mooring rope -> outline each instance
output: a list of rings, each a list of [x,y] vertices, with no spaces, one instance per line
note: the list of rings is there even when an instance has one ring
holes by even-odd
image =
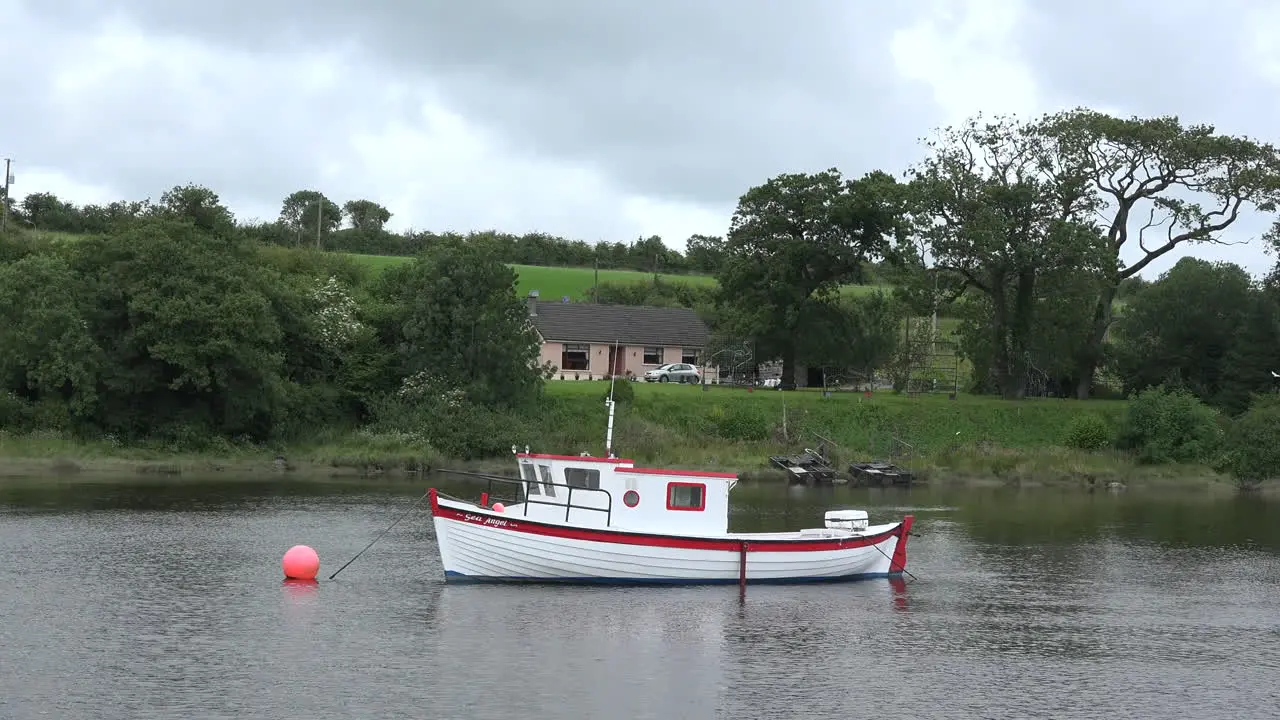
[[[892,569],[893,561],[892,557],[883,551],[878,544],[873,544],[872,547],[874,548],[890,561],[890,569]],[[912,578],[912,582],[919,579],[904,567],[902,572]]]

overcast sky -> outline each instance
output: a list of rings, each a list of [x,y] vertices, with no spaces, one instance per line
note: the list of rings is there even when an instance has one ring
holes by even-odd
[[[172,185],[194,182],[212,187],[241,219],[275,219],[284,195],[313,187],[337,201],[371,198],[392,210],[394,229],[542,231],[578,239],[628,241],[655,233],[679,250],[690,233],[723,235],[739,194],[775,174],[837,167],[851,177],[879,168],[897,175],[922,157],[921,135],[979,111],[1030,114],[1082,105],[1127,115],[1179,114],[1185,121],[1280,142],[1280,4],[1273,0],[1153,1],[960,0],[890,3],[865,0],[378,0],[217,0],[0,0],[0,155],[15,159],[15,196],[46,190],[78,204],[158,196]],[[1234,261],[1259,274],[1273,264],[1257,243],[1194,252]],[[1255,216],[1237,225],[1233,240],[1258,236],[1271,221]]]

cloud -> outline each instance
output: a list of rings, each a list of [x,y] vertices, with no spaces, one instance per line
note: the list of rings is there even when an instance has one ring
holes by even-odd
[[[19,193],[47,189],[78,202],[156,196],[175,184],[195,182],[213,187],[241,218],[274,218],[284,196],[300,188],[318,188],[339,202],[364,196],[389,206],[395,228],[543,231],[586,240],[631,240],[656,233],[676,249],[692,233],[723,234],[739,194],[774,174],[838,167],[851,177],[879,168],[898,174],[923,155],[917,138],[978,111],[1030,114],[1080,104],[1144,114],[1178,112],[1191,121],[1218,122],[1227,131],[1263,134],[1276,125],[1273,95],[1280,59],[1257,28],[1280,21],[1262,0],[1226,0],[1226,5],[1167,4],[1152,18],[1148,5],[978,0],[901,4],[755,0],[654,0],[641,6],[585,0],[392,1],[264,0],[198,4],[156,0],[0,0],[7,31],[0,62],[13,69],[5,100],[20,111],[0,113],[0,150],[18,160]],[[1257,272],[1270,265],[1254,246],[1225,254]]]
[[[1018,57],[1015,40],[1024,11],[1023,3],[982,0],[959,4],[938,0],[930,0],[917,23],[894,33],[891,44],[892,55],[899,74],[905,79],[923,83],[931,89],[935,103],[943,110],[943,124],[956,125],[976,114],[1013,114],[1025,117],[1035,114],[1040,103],[1036,80]]]

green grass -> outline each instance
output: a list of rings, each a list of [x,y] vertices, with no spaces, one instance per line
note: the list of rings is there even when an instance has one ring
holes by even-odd
[[[1128,484],[1226,486],[1224,478],[1199,465],[1138,466],[1129,456],[1115,451],[1083,452],[1064,447],[1065,433],[1073,417],[1094,413],[1114,428],[1128,407],[1126,401],[1027,400],[1015,402],[963,394],[953,401],[941,395],[904,396],[891,393],[837,393],[828,397],[816,390],[781,391],[727,387],[634,383],[634,402],[618,406],[614,430],[614,449],[642,465],[725,470],[760,478],[780,475],[767,459],[772,455],[792,454],[830,440],[833,460],[840,471],[856,460],[893,459],[931,481],[1099,486],[1114,480]],[[511,469],[508,455],[466,463],[441,457],[417,433],[368,431],[324,432],[285,447],[253,448],[218,442],[198,453],[124,447],[103,441],[67,440],[53,432],[18,436],[0,432],[0,474],[40,474],[96,470],[109,472],[192,473],[233,470],[250,474],[276,472],[273,460],[279,452],[296,471],[327,475],[396,473],[439,466]],[[552,381],[537,411],[509,418],[513,442],[549,453],[603,453],[607,413],[602,401],[608,382]]]
[[[576,301],[588,298],[595,281],[595,270],[591,268],[551,267],[511,264],[517,275],[517,290],[521,296],[526,296],[530,291],[537,290],[542,300],[557,301],[564,295]],[[617,284],[646,284],[653,282],[654,274],[645,272],[600,269],[598,282]],[[658,276],[665,283],[690,285],[696,287],[714,287],[716,282],[713,277],[701,275],[663,275]]]
[[[1129,455],[1113,451],[1085,452],[1064,447],[1066,430],[1073,416],[1096,414],[1114,429],[1128,408],[1126,401],[1050,399],[1015,401],[961,394],[954,401],[941,394],[912,396],[889,393],[836,393],[825,397],[820,390],[781,391],[730,387],[698,387],[636,383],[634,404],[620,408],[615,421],[615,447],[640,463],[758,473],[770,467],[768,456],[798,452],[831,440],[834,464],[843,471],[851,461],[892,458],[926,477],[1018,483],[1082,484],[1090,487],[1112,481],[1154,484],[1220,484],[1224,478],[1199,465],[1138,466]],[[550,452],[602,452],[605,412],[599,403],[608,383],[564,381],[547,385],[549,412],[542,427],[561,431],[541,433],[539,446]]]
[[[412,258],[400,256],[393,256],[371,255],[348,253],[343,253],[358,264],[375,273],[380,273],[390,267],[402,264],[410,260]]]
[[[521,297],[536,289],[543,300],[556,301],[565,295],[576,301],[586,299],[596,280],[596,270],[592,268],[572,267],[554,267],[518,264],[508,264],[518,273],[517,290]],[[654,273],[628,270],[600,269],[598,282],[618,284],[647,284],[653,281]],[[380,273],[389,267],[409,261],[409,257],[348,254],[354,261],[375,273]],[[665,283],[690,285],[696,287],[714,287],[717,282],[713,276],[659,273],[659,278]],[[877,290],[890,291],[890,286],[848,285],[842,288],[842,293],[858,295],[868,294]]]

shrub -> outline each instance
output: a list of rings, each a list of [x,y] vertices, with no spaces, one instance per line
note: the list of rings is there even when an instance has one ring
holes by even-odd
[[[425,429],[428,443],[444,456],[464,460],[498,457],[509,453],[512,445],[523,445],[526,440],[516,419],[506,414],[467,402],[463,402],[445,412],[430,413]]]
[[[30,417],[30,408],[28,403],[11,393],[0,391],[0,429],[7,429],[13,431],[25,431],[29,429]]]
[[[1091,414],[1082,414],[1072,418],[1065,433],[1065,444],[1071,448],[1088,451],[1096,451],[1111,447],[1114,443],[1112,430],[1104,419],[1097,415]]]
[[[613,400],[618,404],[628,404],[633,403],[635,396],[634,388],[631,380],[627,378],[619,376],[612,383]],[[607,385],[601,397],[602,400],[608,400],[611,390]]]
[[[1206,462],[1215,457],[1222,434],[1218,421],[1218,413],[1185,390],[1168,390],[1160,386],[1143,391],[1132,400],[1121,426],[1118,441],[1120,447],[1134,452],[1138,461],[1145,464],[1157,464],[1175,462]]]
[[[768,439],[771,428],[768,420],[758,407],[742,403],[730,403],[725,406],[718,405],[711,407],[709,433],[724,439],[735,441],[760,441]]]
[[[1231,476],[1240,487],[1253,487],[1280,474],[1280,400],[1268,397],[1254,399],[1249,410],[1228,424],[1224,439],[1224,451],[1215,468]]]

